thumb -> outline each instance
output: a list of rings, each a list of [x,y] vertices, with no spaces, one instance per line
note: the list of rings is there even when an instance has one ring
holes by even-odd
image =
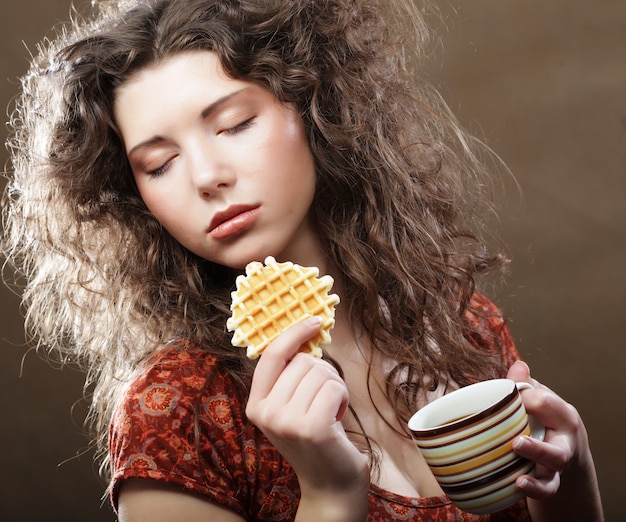
[[[530,369],[528,365],[523,361],[519,360],[514,363],[509,369],[507,373],[507,378],[512,380],[516,382],[530,382]]]

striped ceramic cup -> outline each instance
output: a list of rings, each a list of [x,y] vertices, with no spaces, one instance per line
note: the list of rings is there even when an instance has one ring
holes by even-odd
[[[534,464],[518,456],[513,449],[513,443],[518,435],[529,435],[543,440],[545,428],[530,420],[521,401],[519,390],[533,387],[527,383],[517,383],[508,379],[494,379],[473,384],[454,391],[437,399],[418,411],[410,420],[408,426],[419,449],[446,495],[462,510],[476,514],[492,513],[504,509],[523,498],[523,494],[516,488],[515,481],[519,475],[534,473]]]

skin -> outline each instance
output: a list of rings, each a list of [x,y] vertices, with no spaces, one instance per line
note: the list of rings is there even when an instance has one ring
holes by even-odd
[[[315,189],[315,168],[300,119],[292,107],[279,103],[268,91],[256,85],[226,77],[216,57],[210,52],[183,53],[139,72],[117,91],[115,115],[140,193],[151,212],[178,241],[199,256],[238,270],[252,260],[262,260],[268,255],[314,267],[339,279],[339,272],[327,264],[308,214]],[[382,456],[379,486],[399,494],[416,497],[441,495],[441,490],[410,439],[402,438],[381,420],[365,390],[367,358],[377,358],[367,339],[356,339],[348,321],[339,308],[329,353],[342,365],[345,381],[328,362],[297,352],[300,346],[319,331],[320,321],[314,317],[288,328],[266,349],[255,370],[246,411],[250,421],[260,428],[297,472],[302,494],[296,520],[363,521],[367,515],[367,496],[370,479],[367,459],[351,442],[345,432],[356,427],[347,409],[350,399],[368,433],[379,443]],[[527,366],[520,362],[512,366],[507,377],[535,385],[521,395],[528,411],[547,427],[545,442],[520,438],[516,451],[537,463],[537,478],[520,477],[517,486],[528,495],[533,520],[602,520],[598,488],[584,425],[575,409],[531,377]],[[134,480],[122,483],[119,500],[120,522],[187,520],[243,521],[241,516],[192,494],[148,480]],[[384,413],[390,409],[382,392],[384,375],[374,375],[373,400]],[[374,360],[381,369],[390,361]]]
[[[604,521],[597,477],[585,427],[578,411],[547,387],[531,377],[529,368],[523,361],[518,361],[510,368],[507,377],[517,382],[530,382],[534,388],[523,392],[522,397],[526,410],[546,427],[545,443],[528,437],[520,437],[514,445],[517,453],[537,463],[536,477],[524,476],[518,478],[517,485],[529,498],[528,504],[533,521],[564,521],[573,520]]]
[[[298,259],[320,249],[308,216],[315,189],[315,172],[313,160],[299,115],[291,106],[279,103],[269,91],[257,85],[227,78],[216,56],[209,52],[189,52],[177,56],[140,72],[118,90],[114,108],[116,121],[120,129],[137,186],[148,209],[182,245],[201,257],[239,270],[252,260],[263,259],[271,253],[278,259]],[[244,211],[215,229],[212,224],[223,213],[243,208],[249,210],[247,218]],[[242,222],[249,225],[240,230]]]

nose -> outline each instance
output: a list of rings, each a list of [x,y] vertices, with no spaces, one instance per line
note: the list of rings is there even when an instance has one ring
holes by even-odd
[[[232,164],[214,148],[206,144],[197,144],[189,154],[190,159],[189,163],[190,175],[192,183],[199,194],[203,197],[210,197],[233,185],[235,181],[235,172]]]

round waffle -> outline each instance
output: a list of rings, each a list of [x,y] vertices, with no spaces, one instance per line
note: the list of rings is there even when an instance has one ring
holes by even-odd
[[[227,329],[234,333],[231,341],[234,346],[247,348],[247,356],[255,360],[271,342],[287,327],[308,317],[319,316],[322,321],[319,333],[302,346],[300,350],[319,357],[323,354],[319,344],[330,344],[330,330],[334,325],[334,307],[340,300],[336,294],[328,294],[334,282],[331,276],[319,277],[319,270],[314,267],[304,267],[290,262],[278,263],[272,256],[265,258],[265,264],[255,261],[246,265],[246,275],[239,275],[236,280],[236,291],[232,292],[231,316],[227,321]]]

